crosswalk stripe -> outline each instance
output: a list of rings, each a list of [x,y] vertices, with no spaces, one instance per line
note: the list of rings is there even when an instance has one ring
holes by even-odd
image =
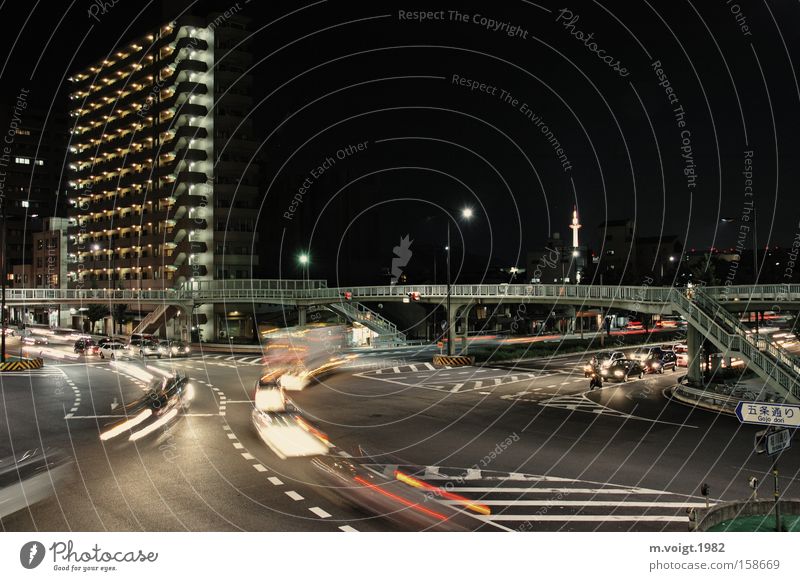
[[[484,516],[476,515],[476,518],[487,521],[523,521],[542,522],[546,521],[569,522],[610,522],[689,522],[689,516],[645,515],[620,515],[616,514],[606,515],[568,515],[544,514],[518,515],[500,514],[498,515]]]
[[[429,370],[436,370],[436,368],[430,363],[426,362],[425,365]]]
[[[458,392],[460,388],[465,384],[463,383],[457,383],[459,384],[455,384],[450,390],[451,394],[452,393]]]
[[[643,508],[671,508],[678,509],[690,507],[695,508],[705,507],[705,502],[662,502],[601,500],[597,501],[591,500],[577,500],[573,501],[565,500],[488,500],[480,499],[481,504],[489,506],[562,506],[567,507],[571,506],[586,507],[620,507]],[[463,501],[445,500],[444,504],[456,504],[463,503]]]
[[[527,488],[517,487],[499,487],[458,487],[459,492],[492,493],[508,493],[547,494],[565,493],[574,494],[586,494],[595,495],[599,494],[620,495],[629,495],[633,494],[644,495],[666,495],[671,494],[661,491],[648,489],[634,488],[577,488],[531,487]]]
[[[411,371],[416,372],[418,371],[418,369],[415,364],[414,366],[413,363],[410,367]]]

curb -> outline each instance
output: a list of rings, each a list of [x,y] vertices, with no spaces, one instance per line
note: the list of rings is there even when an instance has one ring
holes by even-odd
[[[433,365],[454,367],[463,366],[472,366],[475,362],[474,356],[457,356],[437,355],[439,354],[433,356]]]
[[[695,399],[688,397],[680,392],[681,385],[679,384],[668,389],[671,398],[685,405],[695,408],[700,408],[712,412],[723,413],[732,417],[736,417],[736,414],[729,407],[712,403],[706,402],[700,399]]]
[[[43,368],[44,362],[42,358],[34,358],[32,359],[22,359],[11,361],[7,361],[4,363],[0,363],[0,372],[8,372],[28,370]]]

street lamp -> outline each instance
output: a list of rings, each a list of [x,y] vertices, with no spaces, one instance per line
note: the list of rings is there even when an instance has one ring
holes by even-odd
[[[308,253],[301,253],[297,259],[301,267],[301,271],[306,281],[308,278],[308,267],[310,260]]]
[[[753,284],[756,285],[758,280],[758,266],[757,243],[757,222],[756,207],[753,202],[752,226],[749,227],[752,235],[753,259],[754,277]],[[726,224],[738,222],[743,222],[744,220],[733,218],[721,218],[720,221]],[[756,310],[755,327],[756,334],[758,334],[759,322],[759,314]]]
[[[447,354],[450,356],[454,355],[454,331],[453,327],[450,323],[451,319],[451,253],[450,226],[450,220],[451,216],[448,212],[447,221],[447,244],[445,248],[446,252],[447,287],[446,296],[447,324],[447,337],[448,341],[447,348]],[[471,208],[466,207],[461,210],[460,214],[463,219],[468,221],[473,217],[474,213]]]

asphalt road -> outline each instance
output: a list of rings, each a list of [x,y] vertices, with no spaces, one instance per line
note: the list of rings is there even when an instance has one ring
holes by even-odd
[[[675,383],[678,373],[655,375],[589,392],[579,356],[485,368],[434,369],[429,363],[433,350],[404,348],[364,352],[346,368],[290,395],[297,407],[337,445],[336,452],[359,456],[361,448],[384,457],[371,461],[374,471],[402,470],[486,506],[492,514],[474,517],[475,529],[548,530],[687,530],[686,508],[705,505],[698,492],[703,482],[710,484],[712,501],[748,496],[747,477],[757,475],[762,483],[761,496],[770,494],[769,459],[751,455],[754,427],[741,427],[735,419],[691,408],[671,400],[664,390]],[[141,442],[99,441],[99,429],[120,414],[121,406],[144,394],[140,361],[129,362],[129,368],[95,360],[46,365],[42,371],[0,376],[0,458],[33,447],[57,447],[74,457],[74,477],[68,484],[57,486],[52,497],[1,520],[3,530],[284,530],[288,531],[397,530],[399,525],[367,513],[323,485],[309,459],[280,460],[260,439],[251,425],[253,386],[262,369],[255,356],[210,355],[171,361],[148,361],[146,366],[185,373],[195,385],[196,396],[189,411],[166,429]],[[782,486],[796,496],[798,463],[790,452],[781,460]]]

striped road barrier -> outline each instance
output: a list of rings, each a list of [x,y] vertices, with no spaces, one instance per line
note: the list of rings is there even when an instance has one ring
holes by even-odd
[[[0,372],[20,371],[38,369],[43,367],[44,362],[42,358],[35,358],[31,359],[18,359],[10,360],[0,364]]]
[[[461,355],[457,356],[437,355],[439,354],[433,356],[433,364],[439,366],[457,367],[458,366],[469,366],[474,365],[475,360],[474,356],[469,356]]]

